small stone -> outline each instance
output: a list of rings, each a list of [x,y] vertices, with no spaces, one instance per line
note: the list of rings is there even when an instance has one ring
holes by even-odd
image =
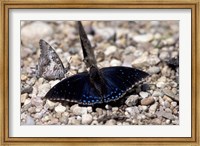
[[[152,120],[151,123],[151,124],[156,125],[161,125],[162,121],[158,118],[156,118]]]
[[[168,125],[171,123],[171,120],[168,119],[164,122]]]
[[[28,96],[28,95],[29,94],[25,93],[21,95],[21,103],[24,103]]]
[[[104,107],[108,110],[111,110],[112,108],[112,106],[108,105],[107,105]]]
[[[159,91],[154,91],[152,95],[154,97],[160,97],[158,96],[162,97],[163,95],[163,93]]]
[[[169,59],[170,56],[168,52],[164,51],[160,53],[159,58],[164,61],[168,59]]]
[[[169,97],[165,95],[164,94],[163,99],[169,102],[170,102],[174,101]]]
[[[152,74],[156,74],[160,72],[160,68],[156,66],[152,66],[154,67],[150,67],[147,71],[148,73],[152,75]]]
[[[116,46],[110,46],[107,48],[106,49],[104,53],[107,57],[108,56],[116,52],[117,50]]]
[[[125,102],[126,105],[129,106],[134,106],[138,103],[139,99],[139,96],[137,95],[130,95]]]
[[[148,59],[147,55],[142,55],[142,56],[134,60],[131,64],[133,67],[141,67],[149,65],[148,64]]]
[[[77,106],[75,107],[74,107],[72,111],[74,115],[76,115],[79,116],[77,115],[87,114],[87,108],[85,107],[81,107]]]
[[[157,65],[160,61],[160,60],[157,56],[153,55],[147,59],[149,60],[147,61],[149,65]]]
[[[125,110],[127,111],[129,115],[134,116],[136,115],[134,107],[127,107]]]
[[[177,125],[179,125],[179,120],[174,120],[173,119],[172,124]]]
[[[138,94],[143,98],[144,98],[148,97],[148,93],[147,92],[143,92],[143,91]]]
[[[122,64],[121,61],[120,61],[116,59],[112,59],[110,63],[110,66],[120,66]]]
[[[117,107],[113,107],[112,110],[112,112],[117,112],[119,108]]]
[[[170,107],[170,103],[168,101],[164,101],[164,105],[167,109],[168,108]]]
[[[177,106],[177,102],[171,102],[172,107],[176,107]]]
[[[47,99],[46,102],[47,107],[51,110],[55,107],[56,103],[53,102]]]
[[[156,85],[157,87],[163,89],[165,87],[165,83],[161,81],[162,82],[158,82]]]
[[[22,82],[23,81],[27,80],[27,76],[22,74],[21,77]]]
[[[88,108],[87,106],[87,111],[88,113],[92,113],[93,111],[92,107],[90,105]]]
[[[103,114],[103,110],[100,108],[96,108],[96,113],[97,111],[98,115],[102,115]]]
[[[37,107],[42,107],[43,105],[43,100],[41,98],[37,97],[35,97],[31,98],[31,100],[32,105],[33,105]]]
[[[27,110],[31,105],[31,99],[29,98],[27,98],[24,103],[23,108],[24,106],[24,110]]]
[[[153,39],[153,35],[151,34],[144,34],[142,35],[138,35],[134,36],[134,39],[136,42],[140,42],[145,43],[151,41]]]
[[[26,122],[25,125],[35,125],[35,121],[34,120],[31,116],[27,116],[26,118]]]
[[[87,125],[91,124],[92,120],[92,116],[89,114],[83,114],[82,117],[82,123],[83,125]]]
[[[60,104],[56,107],[55,106],[55,111],[58,113],[63,113],[66,109],[66,107],[65,107]]]
[[[50,84],[46,83],[41,85],[40,86],[38,89],[38,95],[36,96],[43,98],[46,94],[51,88]]]
[[[95,121],[92,121],[91,125],[99,125],[98,121],[94,120]]]
[[[179,101],[179,99],[171,90],[167,89],[163,89],[163,93],[171,98],[172,100]]]
[[[116,125],[117,122],[115,121],[117,120],[111,119],[107,121],[106,121],[105,125]]]
[[[166,112],[164,112],[162,116],[165,118],[169,119],[170,120],[174,120],[174,115],[173,117],[172,113]]]
[[[158,107],[158,102],[155,102],[154,104],[150,106],[149,111],[149,113],[154,114],[156,111]]]
[[[145,106],[153,104],[155,102],[154,98],[150,96],[150,97],[145,98],[141,100],[141,105],[147,105]]]

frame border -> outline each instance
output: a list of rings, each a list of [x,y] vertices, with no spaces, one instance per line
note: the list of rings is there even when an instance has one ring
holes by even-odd
[[[124,1],[116,0],[100,0],[94,1],[90,0],[84,1],[76,1],[70,0],[66,1],[60,0],[56,2],[49,0],[45,0],[41,1],[37,0],[22,1],[18,0],[1,0],[1,31],[0,29],[1,34],[0,39],[1,43],[0,54],[0,66],[3,68],[0,71],[0,105],[0,115],[1,128],[2,128],[0,137],[2,145],[25,144],[35,144],[39,145],[50,144],[66,144],[70,145],[75,144],[81,145],[85,144],[94,145],[115,145],[113,144],[122,145],[120,144],[151,145],[199,145],[199,122],[200,107],[196,106],[200,104],[200,92],[198,89],[200,81],[199,77],[200,73],[200,49],[199,44],[200,40],[199,35],[199,18],[200,10],[199,5],[200,1],[196,0],[164,1],[159,1],[147,0],[143,1],[129,0]],[[9,107],[8,103],[9,99],[9,84],[8,80],[9,74],[9,56],[8,52],[9,48],[9,9],[37,9],[35,8],[48,9],[79,8],[85,8],[83,9],[93,8],[97,9],[106,8],[120,9],[124,8],[129,9],[133,8],[138,9],[142,8],[143,9],[191,9],[192,15],[192,28],[191,33],[192,39],[192,110],[192,136],[189,138],[166,138],[168,137],[160,138],[141,138],[98,138],[44,138],[45,137],[37,138],[36,137],[30,138],[23,138],[17,137],[13,138],[9,137],[8,128],[9,130]]]

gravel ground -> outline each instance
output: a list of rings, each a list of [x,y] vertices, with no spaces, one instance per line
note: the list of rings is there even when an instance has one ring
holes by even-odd
[[[105,21],[82,22],[84,26],[92,45],[95,46],[95,53],[99,68],[113,66],[129,66],[138,68],[151,74],[142,85],[137,86],[133,92],[126,96],[116,104],[104,105],[97,107],[82,107],[76,104],[50,101],[44,98],[45,94],[56,84],[61,80],[53,80],[49,81],[42,78],[37,78],[35,68],[37,64],[40,53],[39,44],[39,40],[43,39],[53,46],[66,68],[70,61],[70,69],[66,76],[67,77],[86,70],[85,64],[82,62],[83,58],[77,29],[74,21],[22,21],[21,24],[21,125],[179,125],[179,77],[178,68],[172,69],[167,65],[167,61],[179,55],[179,25],[178,21]]]

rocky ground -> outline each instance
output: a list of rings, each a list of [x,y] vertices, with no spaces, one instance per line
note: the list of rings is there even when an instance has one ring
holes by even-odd
[[[37,78],[35,67],[37,64],[40,53],[39,44],[39,40],[43,39],[53,46],[61,59],[66,68],[70,61],[70,69],[66,76],[69,76],[87,70],[83,62],[83,58],[77,29],[74,21],[22,21],[21,24],[21,125],[179,125],[179,77],[178,68],[170,68],[167,63],[170,59],[179,56],[179,26],[178,21],[105,21],[83,22],[84,27],[93,46],[95,46],[95,53],[99,67],[118,66],[131,66],[140,69],[149,73],[150,77],[146,79],[144,85],[137,87],[134,92],[124,97],[124,101],[117,104],[105,105],[98,107],[82,107],[76,104],[71,104],[60,102],[53,102],[44,98],[45,94],[60,80],[53,80],[49,81],[42,78]]]

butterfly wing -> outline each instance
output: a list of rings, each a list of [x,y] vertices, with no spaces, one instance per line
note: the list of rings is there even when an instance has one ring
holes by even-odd
[[[40,40],[39,45],[40,43],[41,54],[39,58],[38,67],[38,71],[37,75],[40,77],[43,77],[48,80],[59,79],[64,78],[66,71],[64,68],[63,64],[59,57],[52,47],[46,42],[44,40]]]
[[[104,102],[108,103],[106,102],[114,101],[122,97],[137,84],[140,82],[142,82],[144,78],[146,78],[148,75],[149,74],[145,72],[134,68],[118,66],[119,67],[115,66],[117,67],[112,67],[102,68],[101,71],[105,80],[106,88],[106,93],[104,96]]]
[[[101,98],[102,99],[98,94],[94,88],[91,84],[89,78],[89,76],[87,72],[83,72],[72,76],[63,80],[57,84],[52,88],[50,90],[46,95],[45,97],[51,100],[61,100],[65,101],[72,102],[84,105],[92,105],[97,103],[101,103],[102,102]]]
[[[89,67],[93,65],[96,65],[96,60],[94,55],[94,51],[92,47],[91,46],[90,42],[84,29],[81,22],[79,20],[78,22],[78,26],[80,38],[82,49],[83,51],[84,61],[87,67]]]

